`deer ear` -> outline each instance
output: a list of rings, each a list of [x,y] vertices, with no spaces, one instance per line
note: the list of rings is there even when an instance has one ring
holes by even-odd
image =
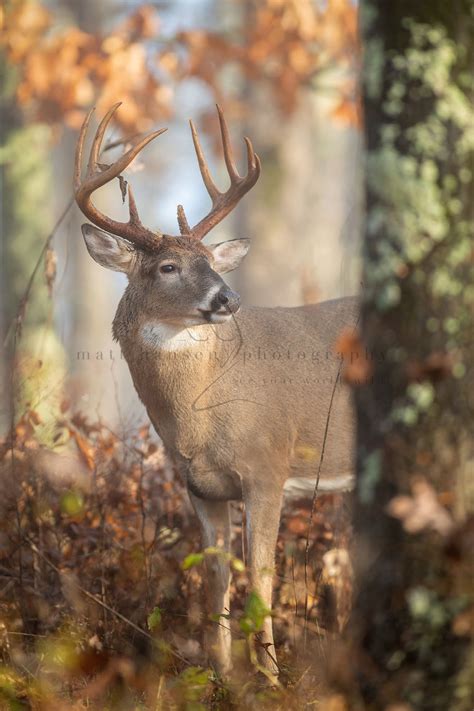
[[[208,246],[213,255],[214,260],[213,267],[215,271],[221,274],[232,271],[238,267],[250,248],[250,239],[236,239]]]
[[[89,224],[84,224],[80,227],[89,253],[94,260],[102,266],[113,270],[128,273],[133,265],[136,255],[135,249],[125,240],[119,237],[111,235],[104,231]]]

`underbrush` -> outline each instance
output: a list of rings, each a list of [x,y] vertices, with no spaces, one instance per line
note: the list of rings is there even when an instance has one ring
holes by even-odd
[[[242,547],[242,506],[233,504],[232,608],[228,617],[234,633],[235,668],[231,681],[221,682],[208,664],[202,642],[205,625],[220,623],[206,619],[203,609],[206,582],[203,576],[199,529],[182,484],[146,426],[122,439],[101,422],[91,422],[64,403],[45,440],[40,415],[28,409],[1,445],[0,498],[1,513],[0,534],[0,646],[2,657],[0,673],[0,708],[53,710],[92,709],[177,709],[280,708],[291,709],[318,708],[345,709],[339,696],[325,701],[324,672],[327,645],[345,623],[350,608],[351,580],[348,546],[350,529],[347,501],[341,496],[317,496],[311,516],[312,501],[300,501],[284,508],[277,551],[273,615],[281,684],[277,689],[266,688],[248,656],[250,636],[241,620],[252,614]]]

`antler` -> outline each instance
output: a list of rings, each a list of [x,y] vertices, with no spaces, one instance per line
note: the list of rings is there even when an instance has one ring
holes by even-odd
[[[194,146],[202,178],[208,193],[212,201],[212,207],[209,213],[198,223],[193,228],[189,227],[182,204],[178,206],[178,222],[181,234],[201,239],[227,215],[231,212],[240,200],[255,184],[259,177],[261,168],[260,159],[253,149],[251,141],[247,137],[243,138],[246,144],[248,169],[245,178],[239,175],[234,162],[228,129],[221,108],[217,104],[217,109],[220,126],[225,161],[231,184],[229,189],[223,193],[219,191],[212,179],[201,147],[196,129],[191,119],[190,124]]]
[[[99,125],[92,144],[85,179],[81,180],[81,171],[83,151],[85,138],[94,108],[89,112],[82,126],[76,150],[74,180],[74,187],[76,202],[86,217],[97,226],[118,236],[123,237],[140,247],[150,250],[156,249],[163,235],[159,232],[154,232],[144,227],[139,218],[136,205],[130,184],[128,187],[129,209],[129,221],[125,223],[114,220],[101,213],[92,203],[91,196],[94,191],[120,175],[147,144],[167,130],[163,128],[135,141],[134,145],[120,158],[113,164],[105,167],[98,162],[100,154],[103,137],[113,115],[122,102],[118,102],[110,109]]]
[[[104,166],[99,163],[102,141],[106,130],[121,101],[110,109],[99,124],[91,148],[85,179],[81,179],[81,170],[84,144],[87,131],[94,108],[89,112],[82,126],[76,150],[74,181],[74,187],[76,202],[86,217],[97,226],[148,250],[155,250],[163,237],[163,233],[150,230],[141,223],[131,187],[128,184],[129,212],[129,221],[125,223],[114,220],[100,212],[92,203],[91,196],[93,192],[120,175],[147,144],[167,130],[163,128],[135,141],[131,148],[111,166]],[[201,240],[206,234],[231,212],[240,200],[255,184],[260,174],[260,161],[248,138],[244,138],[247,149],[247,175],[243,177],[239,175],[234,162],[228,129],[221,108],[217,105],[225,161],[231,184],[227,192],[220,192],[212,180],[199,140],[194,123],[190,121],[192,136],[202,178],[212,202],[212,207],[209,213],[191,229],[188,223],[182,205],[178,205],[178,221],[181,234]]]

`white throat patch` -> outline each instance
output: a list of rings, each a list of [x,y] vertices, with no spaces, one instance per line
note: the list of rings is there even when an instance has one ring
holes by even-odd
[[[146,345],[166,351],[172,351],[187,350],[200,346],[209,339],[210,335],[207,324],[193,327],[180,327],[158,322],[148,322],[141,327],[140,332],[140,337]]]

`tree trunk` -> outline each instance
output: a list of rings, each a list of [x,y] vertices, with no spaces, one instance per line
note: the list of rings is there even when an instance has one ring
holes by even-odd
[[[56,291],[57,310],[56,315],[57,326],[65,348],[70,377],[68,383],[71,393],[82,413],[93,418],[101,417],[121,434],[135,423],[135,415],[142,412],[131,386],[128,370],[112,337],[111,326],[115,310],[126,280],[122,276],[99,267],[90,259],[79,227],[87,220],[75,206],[58,240],[59,272],[65,271]],[[111,23],[116,23],[118,10],[110,0],[104,0],[100,3],[89,0],[79,3],[69,0],[60,0],[59,6],[70,10],[72,20],[83,32],[100,33]],[[73,161],[78,132],[66,130],[56,150],[55,161],[57,179],[56,198],[58,212],[71,196]],[[98,208],[107,214],[113,213],[119,202],[118,186],[114,183],[95,197]],[[128,416],[122,420],[123,412]]]
[[[371,382],[356,390],[358,429],[357,487],[354,520],[356,537],[357,581],[352,626],[355,693],[365,709],[384,709],[390,704],[405,703],[410,708],[442,711],[472,709],[466,662],[467,637],[463,622],[471,583],[467,534],[472,531],[474,442],[472,432],[473,395],[472,378],[472,313],[474,298],[471,253],[472,213],[469,198],[472,164],[472,84],[468,78],[473,57],[470,41],[471,3],[412,3],[398,0],[386,5],[362,2],[365,60],[364,95],[367,148],[366,192],[367,196],[361,329],[363,343],[374,356]]]
[[[360,134],[358,129],[339,124],[330,116],[339,95],[327,97],[316,89],[301,88],[298,105],[290,116],[283,118],[269,108],[269,100],[257,91],[251,92],[248,103],[252,106],[252,125],[245,129],[262,153],[263,171],[252,195],[243,205],[241,234],[252,238],[251,258],[245,261],[236,276],[238,285],[248,303],[266,306],[298,306],[304,301],[313,302],[358,293],[360,215],[361,211],[360,197],[354,187],[360,184]],[[334,81],[337,89],[337,75]]]
[[[300,83],[295,105],[289,114],[283,113],[270,87],[263,81],[248,80],[242,84],[240,98],[249,111],[240,132],[251,137],[262,161],[262,177],[234,214],[234,235],[251,239],[251,255],[230,278],[243,297],[245,303],[263,306],[295,306],[355,294],[359,291],[360,259],[360,227],[362,208],[360,182],[362,145],[360,128],[336,120],[333,114],[341,99],[348,79],[341,65],[335,60],[331,69],[314,78],[312,85]],[[254,0],[239,3],[242,34],[256,23],[256,15],[260,4]]]
[[[27,284],[41,250],[51,222],[51,213],[48,201],[48,186],[50,182],[50,167],[48,157],[49,130],[46,126],[25,125],[14,99],[15,75],[2,54],[0,58],[0,74],[4,88],[0,100],[0,110],[2,117],[0,124],[0,184],[1,192],[0,219],[2,238],[0,269],[0,431],[4,432],[11,424],[12,410],[12,363],[15,348],[16,318],[19,312]],[[40,339],[44,341],[50,332],[47,327],[51,306],[45,287],[30,297],[22,310],[22,325],[28,324],[27,338],[30,351],[34,353]],[[20,390],[24,397],[28,388],[24,383]]]

